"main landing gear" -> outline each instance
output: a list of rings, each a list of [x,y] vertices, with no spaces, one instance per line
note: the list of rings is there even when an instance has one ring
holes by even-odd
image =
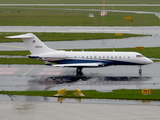
[[[83,75],[82,71],[83,67],[77,67],[76,72],[76,76],[78,77],[82,77],[83,76]],[[84,78],[82,78],[82,79],[83,79]]]
[[[76,72],[78,73],[82,72],[83,67],[77,67]]]

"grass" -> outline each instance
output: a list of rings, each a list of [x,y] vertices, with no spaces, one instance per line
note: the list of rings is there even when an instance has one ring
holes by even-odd
[[[142,94],[140,89],[138,90],[133,90],[122,89],[118,90],[113,90],[113,92],[98,92],[95,90],[82,90],[82,93],[86,96],[76,96],[74,95],[75,91],[67,91],[65,95],[61,97],[70,98],[90,98],[107,99],[120,99],[137,100],[160,100],[160,89],[157,89],[151,90],[151,94],[145,95]],[[18,95],[22,95],[37,96],[41,96],[50,97],[54,96],[57,92],[58,91],[0,91],[0,94],[5,94]]]
[[[151,60],[154,62],[160,62],[160,60]]]
[[[15,56],[26,56],[30,54],[30,52],[28,51],[0,51],[0,55],[4,55]],[[27,57],[27,59],[28,59],[28,58]]]
[[[44,62],[39,60],[26,58],[0,58],[0,63],[3,64],[43,64],[44,66]]]
[[[146,36],[148,35],[134,34],[124,34],[120,36],[118,34],[118,36],[113,33],[32,33],[35,34],[40,39],[43,41],[60,41],[77,40],[84,40],[101,39],[110,39],[119,38],[136,37],[141,37]],[[5,42],[22,42],[22,40],[20,39],[11,39],[5,38],[6,36],[10,36],[24,34],[26,33],[15,32],[17,33],[7,32],[0,32],[0,43]]]
[[[87,0],[66,0],[68,1],[64,0],[33,0],[35,1],[31,0],[13,0],[15,1],[11,0],[1,0],[1,4],[101,4],[102,2],[98,0],[91,0],[93,1]],[[125,0],[109,0],[105,2],[108,4],[145,4],[143,3],[148,4],[160,4],[160,1],[158,0],[129,0],[131,1]]]
[[[159,18],[152,14],[145,14],[125,13],[118,13],[108,12],[108,15],[104,17],[101,17],[100,15],[100,11],[78,11],[72,10],[73,11],[63,10],[47,9],[43,10],[39,9],[25,9],[19,8],[15,7],[17,8],[0,8],[0,18],[0,26],[159,26],[160,22]],[[123,18],[126,16],[132,16],[133,18],[133,22],[125,22],[127,21]],[[91,18],[89,17],[89,13],[93,12],[94,16],[95,17]]]

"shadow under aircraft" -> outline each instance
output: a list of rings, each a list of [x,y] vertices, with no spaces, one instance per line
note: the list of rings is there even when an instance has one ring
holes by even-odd
[[[43,76],[42,78],[34,80],[32,80],[28,83],[33,84],[33,83],[35,84],[48,85],[60,84],[69,83],[75,83],[79,81],[88,81],[92,82],[92,81],[96,82],[111,81],[135,81],[137,82],[146,81],[150,79],[151,79],[151,77],[147,77],[139,75],[140,76],[111,76],[101,75],[97,73],[93,74],[93,73],[86,75],[85,73],[85,75],[81,72],[79,73],[77,73],[69,75],[65,75],[49,76]]]

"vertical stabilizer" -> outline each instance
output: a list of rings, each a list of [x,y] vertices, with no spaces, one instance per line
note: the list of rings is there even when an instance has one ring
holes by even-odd
[[[5,38],[21,38],[25,44],[27,48],[28,48],[32,55],[33,54],[35,55],[43,53],[52,52],[57,51],[53,49],[51,49],[48,47],[40,40],[39,39],[38,37],[31,33],[27,33],[27,34],[18,35],[14,36],[9,36]]]

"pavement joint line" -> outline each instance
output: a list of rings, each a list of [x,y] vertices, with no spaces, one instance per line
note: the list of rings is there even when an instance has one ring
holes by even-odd
[[[34,70],[34,67],[31,67],[27,72],[22,75],[24,76],[29,73],[33,68]]]
[[[27,47],[21,47],[8,45],[0,45],[0,46],[9,47],[16,48],[25,49]]]

